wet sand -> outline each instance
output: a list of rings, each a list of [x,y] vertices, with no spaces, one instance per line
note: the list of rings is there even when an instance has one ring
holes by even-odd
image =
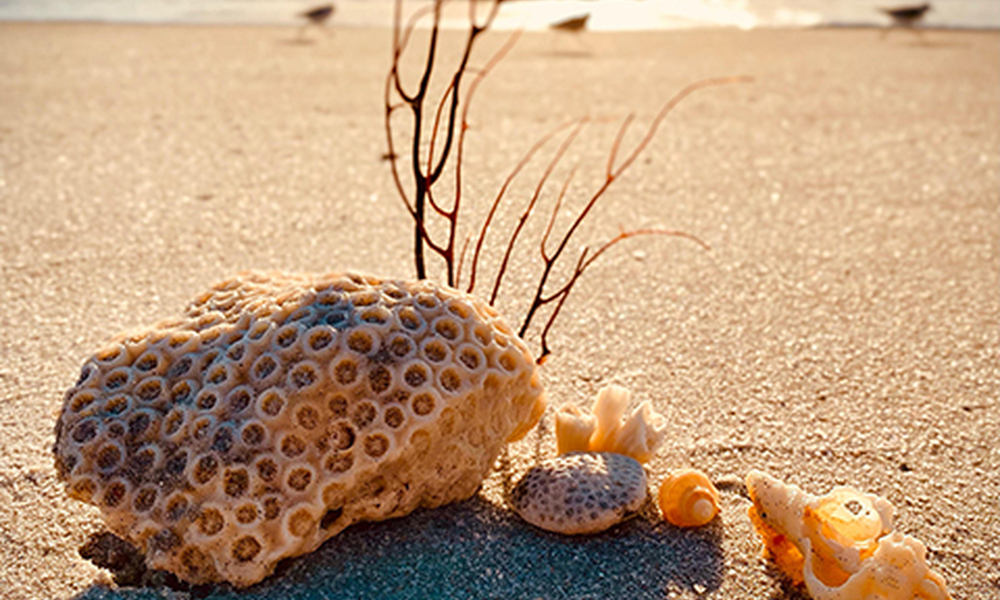
[[[549,340],[554,352],[543,371],[552,403],[587,403],[601,386],[616,381],[669,418],[668,441],[648,467],[656,483],[674,467],[695,466],[708,472],[723,492],[722,517],[704,530],[684,531],[640,517],[598,537],[567,539],[537,531],[519,521],[502,503],[503,481],[554,450],[551,415],[511,452],[506,472],[493,475],[472,501],[388,522],[355,526],[249,591],[198,590],[213,597],[394,598],[801,598],[762,559],[748,520],[742,478],[751,467],[765,470],[818,493],[844,483],[885,496],[897,506],[897,529],[922,539],[955,598],[988,599],[1000,588],[1000,167],[1000,36],[994,33],[928,31],[924,37],[848,30],[708,31],[568,36],[528,33],[482,88],[471,118],[466,199],[488,199],[536,137],[567,117],[594,117],[569,157],[582,165],[570,202],[578,207],[600,177],[617,124],[629,111],[637,113],[637,135],[662,103],[687,83],[715,76],[751,75],[756,82],[701,91],[676,109],[638,162],[603,201],[578,244],[606,240],[621,228],[664,226],[699,236],[712,250],[673,237],[630,240],[604,255],[578,286]],[[82,362],[111,334],[178,313],[195,294],[228,275],[249,268],[320,271],[354,269],[411,278],[410,227],[384,163],[381,95],[388,58],[388,30],[338,30],[299,44],[292,28],[1,24],[0,39],[0,588],[3,598],[183,598],[191,594],[164,589],[108,588],[109,576],[77,556],[79,545],[102,526],[97,510],[65,498],[51,462],[52,424]],[[526,245],[497,305],[519,323],[530,295],[533,249]]]

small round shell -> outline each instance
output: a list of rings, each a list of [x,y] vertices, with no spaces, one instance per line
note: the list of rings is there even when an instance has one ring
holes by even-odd
[[[678,527],[698,527],[709,523],[719,513],[719,493],[704,473],[693,469],[684,469],[673,473],[664,479],[659,491],[658,498],[660,508],[664,516],[669,522]]]
[[[516,484],[510,495],[509,501],[514,510],[529,523],[548,531],[566,534],[589,534],[606,530],[637,511],[647,498],[646,474],[640,463],[630,457],[613,453],[570,453],[546,460],[529,470]]]

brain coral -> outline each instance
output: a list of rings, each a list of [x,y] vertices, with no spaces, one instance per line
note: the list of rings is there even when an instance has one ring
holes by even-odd
[[[167,570],[190,582],[228,581],[242,587],[265,578],[280,559],[308,552],[355,521],[384,519],[470,497],[486,475],[503,445],[525,434],[538,420],[546,404],[535,365],[523,342],[491,307],[468,295],[427,282],[390,281],[352,274],[309,275],[249,272],[219,284],[190,305],[183,317],[120,336],[86,362],[76,385],[67,392],[56,428],[55,462],[71,496],[100,507],[111,530],[142,549],[149,567]]]

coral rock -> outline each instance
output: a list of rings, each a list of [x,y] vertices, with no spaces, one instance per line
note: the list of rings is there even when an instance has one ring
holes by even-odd
[[[517,483],[511,492],[509,501],[514,510],[529,523],[546,530],[564,534],[590,534],[606,530],[639,510],[647,498],[647,480],[643,466],[630,457],[615,453],[572,453],[549,459],[530,469]]]
[[[654,411],[650,402],[644,402],[625,420],[624,416],[630,397],[628,390],[619,386],[611,385],[600,390],[594,402],[593,415],[586,414],[574,404],[569,403],[562,405],[556,415],[556,432],[558,453],[590,451],[595,452],[611,452],[629,456],[642,463],[648,462],[654,455],[664,436],[663,417]]]
[[[950,599],[943,578],[926,565],[926,549],[917,539],[893,531],[893,507],[887,500],[846,487],[837,488],[825,496],[816,497],[759,471],[751,471],[747,477],[747,488],[753,503],[749,510],[750,517],[765,545],[765,554],[771,557],[779,568],[795,581],[803,584],[815,600],[946,600]]]
[[[703,472],[692,469],[684,469],[673,473],[663,480],[658,493],[658,502],[665,519],[677,527],[700,527],[713,520],[720,510],[719,504],[720,500],[719,492]]]
[[[192,583],[226,580],[241,587],[265,578],[280,559],[306,553],[354,522],[403,516],[419,506],[433,507],[473,496],[505,442],[521,437],[538,421],[546,404],[536,368],[523,342],[491,307],[468,295],[430,283],[381,280],[361,275],[246,273],[222,283],[196,300],[181,318],[121,336],[86,362],[76,385],[67,392],[56,430],[56,466],[71,496],[102,508],[109,529],[142,549],[151,568],[167,570]]]

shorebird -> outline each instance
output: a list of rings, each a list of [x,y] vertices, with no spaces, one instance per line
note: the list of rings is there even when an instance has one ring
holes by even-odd
[[[587,21],[588,21],[591,14],[587,13],[585,14],[576,16],[552,23],[549,27],[554,30],[570,32],[579,32],[586,28]]]
[[[322,27],[335,11],[335,6],[331,4],[320,5],[298,14],[299,17],[307,20],[299,31],[299,38],[303,39],[306,30],[310,24]]]
[[[925,4],[900,6],[889,8],[880,8],[879,10],[889,16],[895,25],[902,28],[913,29],[924,17],[931,8],[931,3],[923,3]],[[883,32],[883,37],[888,33],[888,27]],[[917,30],[918,36],[922,35]]]

